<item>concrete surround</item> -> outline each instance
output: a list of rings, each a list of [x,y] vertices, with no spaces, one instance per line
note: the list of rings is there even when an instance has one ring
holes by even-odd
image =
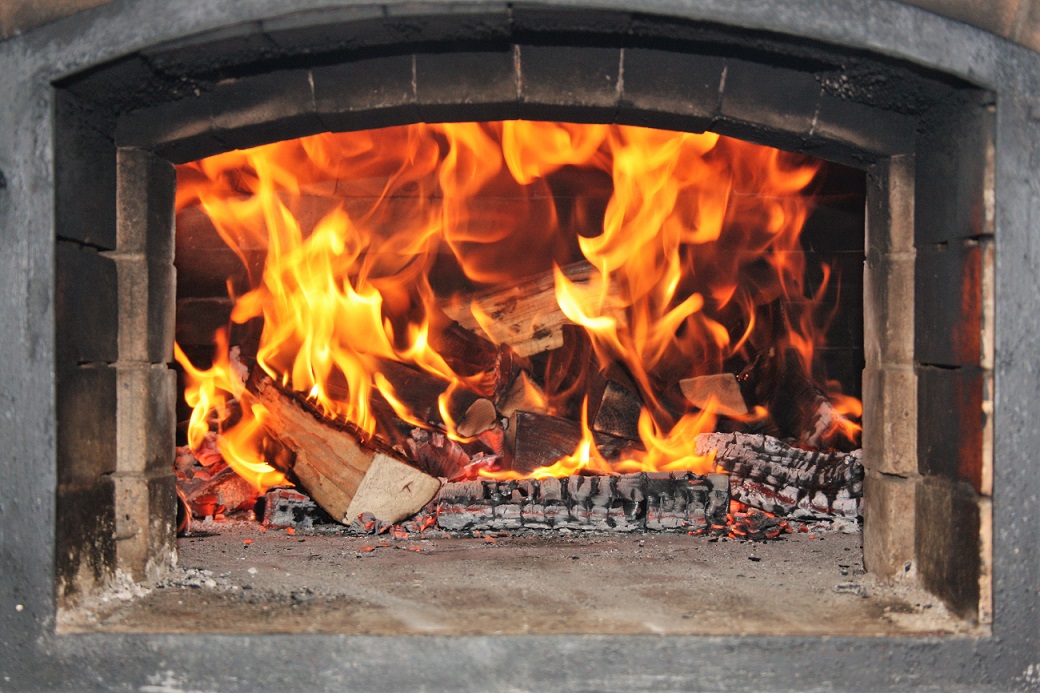
[[[171,281],[168,251],[144,247],[156,234],[136,238],[128,229],[148,228],[153,211],[121,206],[114,239],[92,237],[99,225],[86,208],[73,220],[54,205],[53,186],[74,184],[60,165],[67,146],[50,125],[67,107],[54,83],[139,50],[229,26],[228,37],[246,35],[254,22],[296,13],[281,25],[307,28],[390,16],[503,14],[508,6],[481,2],[371,4],[269,1],[243,8],[185,0],[162,3],[115,2],[0,43],[0,82],[7,97],[0,107],[0,124],[10,136],[0,144],[0,380],[0,470],[6,482],[0,498],[0,689],[139,688],[178,690],[303,688],[478,690],[511,686],[522,689],[868,689],[913,686],[949,689],[1027,689],[1040,685],[1040,603],[1036,589],[1040,552],[1034,529],[1040,428],[1034,423],[1040,331],[1035,326],[1040,258],[1031,224],[1040,217],[1040,185],[1032,178],[1040,167],[1040,55],[980,31],[893,2],[815,3],[652,2],[635,8],[616,2],[571,1],[572,8],[651,13],[800,37],[891,58],[956,77],[997,95],[994,122],[950,120],[969,135],[994,128],[996,147],[980,169],[995,179],[996,197],[974,235],[920,226],[917,258],[893,226],[883,226],[892,237],[868,241],[868,278],[941,293],[942,281],[914,285],[898,278],[915,265],[918,275],[946,277],[943,263],[994,274],[994,296],[982,292],[973,331],[993,337],[965,343],[920,331],[913,345],[883,342],[869,355],[865,384],[915,393],[912,347],[927,396],[977,396],[979,410],[992,411],[992,447],[969,436],[955,436],[951,454],[933,452],[944,440],[924,440],[925,462],[884,454],[884,467],[871,470],[876,513],[907,505],[906,482],[920,472],[929,478],[915,493],[918,510],[968,505],[976,527],[992,524],[992,610],[986,595],[953,595],[956,602],[985,602],[980,618],[992,622],[992,636],[977,638],[626,638],[621,636],[408,638],[400,642],[360,636],[141,636],[57,635],[55,567],[67,564],[54,537],[77,534],[51,522],[80,523],[90,514],[67,511],[81,488],[88,508],[93,488],[59,476],[55,386],[56,362],[116,363],[113,374],[83,367],[76,374],[95,393],[137,388],[169,403],[166,339],[161,332],[120,329],[111,353],[66,353],[82,343],[95,350],[105,339],[78,340],[52,330],[56,314],[121,303],[124,286],[161,294]],[[104,250],[117,268],[106,300],[103,286],[84,304],[69,305],[55,281],[70,254],[92,247]],[[125,557],[101,555],[104,564],[125,565],[140,579],[161,570],[148,560],[162,552],[169,527],[128,527],[113,513],[111,533],[139,538],[119,546]],[[935,545],[925,527],[874,538],[884,546],[865,549],[868,562],[891,562],[918,546],[918,558],[938,566],[929,574],[941,576],[953,546]],[[109,476],[123,507],[148,507],[170,481],[151,457],[138,469],[92,470]],[[151,149],[176,159],[228,144],[208,141],[208,131],[163,141],[134,141],[149,125],[148,113],[121,120],[120,143]],[[897,155],[871,174],[888,196],[873,207],[883,215],[899,209],[912,178]],[[140,185],[161,187],[168,167],[149,154],[123,151],[117,167],[141,171]],[[887,421],[867,448],[888,449],[886,435],[907,420],[892,404],[878,410]],[[231,114],[214,122],[242,142],[265,136]],[[130,317],[153,326],[169,324],[161,305]],[[119,445],[164,450],[167,440],[112,438]],[[892,309],[873,332],[915,317]],[[916,180],[919,206],[940,184]],[[77,249],[54,241],[81,227]],[[119,421],[133,421],[141,412],[119,407]],[[112,191],[122,201],[138,199],[127,191]],[[944,329],[956,323],[956,315],[938,323]]]

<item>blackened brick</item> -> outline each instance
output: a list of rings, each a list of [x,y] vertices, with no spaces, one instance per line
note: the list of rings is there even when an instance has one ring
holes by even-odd
[[[197,34],[182,39],[166,42],[142,52],[149,64],[156,70],[177,77],[194,74],[219,74],[226,70],[276,57],[283,52],[272,39],[261,32],[257,23],[241,23],[235,25]]]
[[[300,11],[263,21],[261,25],[265,35],[288,55],[309,55],[362,49],[390,44],[394,41],[387,29],[382,6],[367,5],[357,7],[323,8],[317,11]]]
[[[971,92],[955,95],[926,115],[917,142],[917,158],[915,232],[916,242],[920,246],[992,234],[986,211],[986,186],[990,184],[988,170],[992,165],[992,151],[994,140],[995,115],[986,94]]]
[[[978,492],[982,489],[983,477],[982,433],[985,417],[983,409],[985,372],[977,368],[945,368],[919,367],[918,372],[918,408],[924,419],[918,427],[918,461],[921,474],[939,476],[954,481],[967,482]]]
[[[463,50],[475,46],[506,45],[512,29],[510,14],[505,3],[488,3],[481,5],[468,6],[464,3],[452,4],[442,4],[431,12],[430,7],[419,4],[387,4],[385,22],[387,33],[394,39],[402,43],[434,45],[447,45],[453,50]]]
[[[56,271],[55,304],[57,355],[59,366],[66,367],[80,363],[97,362],[114,362],[117,358],[118,294],[116,265],[112,259],[102,255],[90,248],[83,248],[73,243],[59,241],[56,246]]]
[[[55,542],[56,582],[59,599],[71,599],[86,595],[105,585],[114,576],[115,562],[114,528],[115,524],[114,485],[111,477],[107,476],[90,483],[59,484],[56,495],[56,525]]]
[[[57,91],[55,102],[55,181],[57,200],[55,221],[58,237],[110,250],[116,248],[116,148],[111,138],[103,133],[88,121],[88,116],[72,97],[63,91]]]
[[[59,373],[57,384],[57,435],[59,483],[93,482],[117,468],[117,380],[115,368],[103,365],[67,369]]]
[[[119,118],[115,130],[115,141],[121,147],[137,147],[152,150],[158,155],[175,163],[181,163],[198,159],[228,150],[228,146],[215,133],[209,101],[200,95],[190,95],[178,100],[128,112]]]
[[[721,80],[724,62],[721,58],[655,50],[634,48],[625,50],[623,61],[623,81],[619,119],[632,124],[693,131],[705,129],[718,111]]]
[[[419,116],[413,82],[413,57],[409,55],[361,59],[312,70],[316,111],[327,128],[334,131],[378,127],[419,121]]]
[[[720,110],[723,118],[739,121],[790,134],[806,135],[810,132],[821,89],[814,76],[810,73],[731,59],[727,61]]]
[[[466,119],[479,120],[501,120],[517,118],[517,87],[513,51],[509,50],[438,53],[416,55],[415,73],[416,91],[421,117],[425,122]]]
[[[558,8],[547,9],[543,6],[523,3],[513,3],[512,24],[515,33],[520,36],[542,37],[559,36],[568,36],[579,30],[585,37],[598,35],[609,36],[627,33],[633,21],[632,15],[624,12],[597,10],[593,12],[587,10]]]
[[[978,618],[982,555],[980,539],[981,523],[980,498],[962,484],[934,477],[927,477],[917,485],[915,539],[918,574],[924,587],[944,600],[951,610],[964,618]]]
[[[271,142],[309,135],[326,129],[316,115],[309,70],[281,70],[221,84],[205,97],[211,104],[213,123],[218,130],[217,136],[232,148],[247,148]]]
[[[913,151],[916,121],[915,117],[883,110],[834,95],[824,94],[820,100],[812,130],[814,135],[840,142],[876,155],[890,156]]]
[[[521,117],[534,119],[545,118],[573,120],[583,122],[594,121],[609,122],[614,119],[619,99],[619,75],[621,51],[614,48],[523,45],[519,49],[520,73]]]
[[[917,249],[915,271],[915,355],[918,362],[934,365],[959,366],[979,366],[981,359],[982,301],[982,256],[980,244],[973,240]]]

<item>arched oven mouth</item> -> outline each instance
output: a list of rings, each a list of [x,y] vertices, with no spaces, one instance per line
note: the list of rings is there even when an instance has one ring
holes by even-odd
[[[104,593],[124,575],[141,584],[167,584],[170,595],[195,578],[231,592],[254,586],[255,574],[169,578],[177,548],[177,481],[173,467],[183,384],[172,367],[174,341],[198,354],[212,346],[214,325],[226,323],[231,306],[225,290],[250,248],[211,245],[217,224],[198,221],[198,204],[173,210],[195,160],[323,133],[402,132],[416,124],[440,124],[439,141],[469,124],[473,131],[500,132],[502,122],[661,129],[729,138],[790,151],[824,170],[798,253],[843,271],[826,363],[863,406],[862,448],[842,499],[863,533],[799,536],[794,516],[783,559],[810,571],[819,540],[843,551],[826,555],[839,573],[812,588],[832,590],[824,601],[839,614],[852,595],[870,594],[853,629],[833,614],[799,627],[753,607],[706,626],[670,621],[664,632],[688,634],[740,632],[837,634],[980,633],[990,624],[993,367],[994,98],[966,82],[870,54],[771,34],[636,14],[511,8],[446,15],[434,11],[322,21],[300,14],[153,47],[55,85],[58,398],[57,583],[65,628],[80,630]],[[560,549],[590,571],[619,569],[600,557],[625,546],[637,557],[657,551],[696,563],[695,547],[714,545],[722,574],[761,584],[774,547],[679,534],[572,537],[496,536],[517,528],[498,517],[524,511],[548,486],[467,479],[472,499],[487,500],[488,523],[472,526],[481,536],[455,540],[467,555],[499,551],[512,570]],[[232,575],[210,546],[254,556],[266,540],[287,558],[272,569],[290,574],[303,538],[309,550],[372,555],[384,571],[413,570],[410,538],[384,542],[393,521],[425,522],[422,513],[375,524],[376,538],[345,539],[295,526],[293,534],[244,535],[241,526],[212,537],[180,539],[181,555],[215,562],[198,568]],[[491,608],[477,621],[355,627],[354,602],[328,632],[489,634],[501,631]],[[680,478],[666,469],[646,472],[636,481],[589,482],[588,496],[632,482],[645,495],[656,474],[693,486],[705,528],[721,520],[710,480]],[[940,624],[920,607],[917,620],[886,617],[873,626],[864,623],[908,584],[951,614]],[[585,615],[572,622],[532,622],[535,632],[618,633],[619,620],[592,623]],[[103,623],[101,630],[153,628],[147,598]],[[732,426],[741,435],[768,432],[837,456],[860,444],[829,447],[782,430]],[[303,571],[314,584],[271,584],[271,601],[320,589],[321,572]],[[263,633],[265,617],[235,612],[220,629]],[[307,491],[298,449],[286,468]],[[542,268],[507,278],[510,286],[548,276]],[[602,218],[617,189],[588,202]],[[782,609],[792,596],[774,585],[765,594]],[[643,568],[629,567],[628,580],[655,581]],[[665,395],[664,390],[641,394],[635,409]],[[510,417],[494,392],[494,420]],[[630,520],[618,495],[619,514],[608,530]],[[534,417],[512,416],[514,435]],[[320,604],[330,609],[349,595],[337,593]],[[188,619],[170,630],[209,627]],[[681,578],[660,564],[662,583]],[[277,629],[307,630],[287,617]],[[735,342],[741,335],[737,323],[723,326]],[[634,530],[647,531],[647,510]],[[256,167],[225,175],[250,177]],[[756,488],[781,488],[766,478]],[[623,424],[638,427],[638,413]]]

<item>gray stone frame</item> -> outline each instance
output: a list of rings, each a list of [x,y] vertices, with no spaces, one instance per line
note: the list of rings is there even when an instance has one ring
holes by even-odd
[[[653,3],[640,8],[656,15],[626,25],[621,3],[570,2],[573,15],[484,3],[354,5],[311,11],[277,0],[240,8],[185,2],[118,2],[0,44],[1,122],[9,136],[0,146],[0,340],[2,393],[0,470],[6,483],[0,495],[0,626],[4,688],[137,687],[168,682],[188,688],[317,687],[483,689],[491,676],[521,687],[598,689],[653,687],[706,688],[892,687],[908,681],[943,687],[1027,687],[1039,678],[1037,577],[1040,555],[1030,519],[1039,489],[1032,461],[1040,447],[1034,413],[1038,333],[1029,310],[1037,305],[1037,259],[1030,226],[1040,204],[1034,173],[1040,164],[1039,56],[986,34],[894,3]],[[399,646],[369,637],[67,636],[54,633],[58,574],[104,576],[122,566],[145,578],[169,544],[169,527],[121,527],[119,509],[163,504],[170,478],[151,457],[122,466],[141,406],[168,396],[168,338],[153,327],[166,324],[161,304],[131,316],[119,308],[127,289],[160,297],[172,278],[163,246],[163,209],[134,209],[135,194],[115,182],[162,187],[169,170],[159,157],[181,160],[264,140],[272,123],[302,132],[359,126],[381,113],[389,123],[454,113],[459,102],[473,104],[473,117],[612,117],[627,122],[669,114],[679,127],[702,127],[868,165],[874,180],[872,214],[887,214],[903,205],[891,180],[911,181],[902,155],[915,152],[914,295],[941,295],[951,274],[978,270],[978,302],[943,316],[940,330],[965,322],[975,341],[942,341],[942,331],[922,330],[929,315],[915,315],[913,355],[879,351],[872,367],[895,382],[912,366],[920,403],[966,398],[987,422],[978,436],[918,437],[914,463],[883,456],[885,467],[871,470],[875,482],[895,488],[911,481],[918,513],[961,518],[972,508],[969,550],[992,512],[992,636],[976,638],[630,638],[607,636],[500,638],[409,638]],[[975,84],[985,92],[937,87],[932,101],[909,119],[939,118],[949,132],[965,133],[969,155],[929,162],[927,153],[949,149],[916,139],[895,110],[872,137],[861,116],[841,114],[850,102],[811,92],[802,69],[728,57],[726,88],[711,112],[684,112],[682,104],[656,105],[661,90],[625,101],[620,78],[607,88],[588,88],[618,65],[604,36],[667,23],[672,17],[822,41],[852,53],[888,57]],[[513,95],[492,77],[484,93],[452,96],[446,104],[420,94],[422,66],[446,59],[444,51],[408,51],[399,94],[344,88],[329,63],[331,89],[386,97],[381,103],[321,105],[319,72],[292,50],[281,90],[296,76],[303,100],[254,101],[265,73],[226,75],[237,66],[284,59],[289,46],[358,51],[354,59],[378,60],[378,85],[392,85],[390,45],[434,47],[465,39],[481,70],[506,63],[482,60],[517,29],[519,53],[534,70]],[[965,161],[977,162],[979,209],[921,209],[940,173]],[[99,469],[62,464],[62,423],[98,413]],[[911,544],[926,584],[943,593],[952,549],[917,527]],[[574,79],[539,92],[538,65],[558,65],[565,43],[541,39],[578,30],[591,39],[571,68]],[[989,601],[984,589],[970,590],[991,568],[984,558],[947,599],[964,610]],[[908,250],[871,237],[868,265],[906,269]],[[82,189],[83,208],[56,205],[51,189]],[[209,69],[211,81],[154,84],[156,75],[197,75]],[[742,84],[777,84],[782,109]],[[995,116],[986,104],[947,103],[995,94]],[[169,448],[163,430],[144,449]],[[907,551],[906,534],[880,539]],[[203,98],[187,98],[177,89],[210,89]],[[143,334],[121,324],[126,319],[149,323]],[[95,162],[102,168],[66,167],[68,159]],[[89,543],[88,560],[66,558]],[[581,12],[591,6],[615,11],[593,16]],[[874,495],[896,503],[901,490]],[[101,536],[113,536],[111,547],[89,542]],[[63,280],[91,291],[68,292]],[[143,113],[144,104],[171,103]]]

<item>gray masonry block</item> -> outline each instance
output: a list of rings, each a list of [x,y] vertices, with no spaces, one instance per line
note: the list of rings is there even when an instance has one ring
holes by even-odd
[[[176,182],[175,169],[170,163],[144,150],[132,148],[121,148],[117,155],[117,239],[119,252],[126,254],[142,254],[154,262],[172,263],[174,256],[174,202]]]
[[[177,509],[176,477],[170,470],[146,475],[140,474],[117,473],[113,476],[115,512],[114,536],[116,568],[143,582],[153,582],[169,570],[176,552]]]
[[[174,457],[177,389],[177,376],[175,371],[162,364],[121,366],[116,369],[118,386],[118,424],[117,467],[120,472],[135,473],[152,472],[171,469]]]

